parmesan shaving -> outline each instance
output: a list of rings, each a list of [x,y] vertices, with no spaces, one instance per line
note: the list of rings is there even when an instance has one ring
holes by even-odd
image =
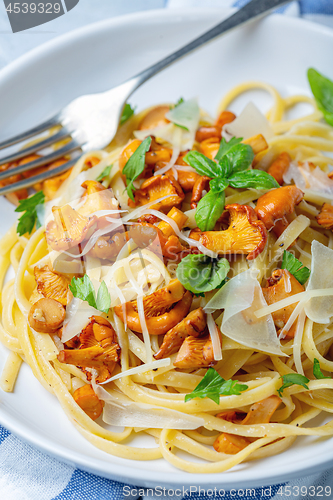
[[[222,353],[220,336],[215,322],[213,318],[212,314],[208,313],[207,316],[207,324],[210,335],[212,342],[212,344],[215,362],[216,361],[222,360]]]
[[[151,362],[138,366],[117,374],[112,377],[101,384],[102,385],[111,382],[124,376],[129,376],[141,373],[145,373],[163,367],[168,367],[171,363],[170,357],[163,359]],[[157,372],[152,374],[152,378],[160,374]]]
[[[77,298],[74,298],[71,302],[66,309],[66,315],[64,323],[62,335],[62,339],[61,339],[63,343],[67,342],[80,333],[86,327],[89,322],[89,318],[94,315],[100,316],[102,314],[94,308],[88,305],[88,303]]]
[[[332,286],[333,280],[333,250],[314,240],[311,246],[312,261],[311,268],[311,273],[307,288],[307,293],[311,293],[323,291],[327,293],[322,293],[316,296],[312,295],[305,309],[307,316],[313,321],[317,323],[329,323],[331,318],[333,315],[333,294],[329,291],[333,292]],[[325,299],[321,298],[326,295]]]
[[[271,315],[259,320],[255,315],[255,311],[261,306],[265,305],[265,300],[259,283],[252,270],[248,270],[239,274],[233,278],[222,287],[207,304],[204,309],[207,313],[212,312],[217,309],[224,309],[224,313],[221,328],[222,333],[233,340],[247,347],[267,353],[283,356],[273,320]]]
[[[196,429],[204,425],[204,420],[198,417],[174,410],[144,403],[138,403],[123,395],[119,398],[117,393],[114,392],[111,394],[101,387],[97,386],[96,393],[99,398],[106,402],[103,413],[103,421],[109,425],[125,427],[134,427],[164,429],[162,428],[185,430]]]
[[[223,126],[223,131],[227,138],[235,137],[242,137],[243,139],[247,139],[256,135],[261,134],[268,140],[274,136],[274,133],[267,119],[252,102],[249,102],[238,117],[232,122]]]

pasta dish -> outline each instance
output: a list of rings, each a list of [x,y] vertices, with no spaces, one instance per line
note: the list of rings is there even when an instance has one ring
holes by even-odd
[[[200,108],[196,99],[180,100],[176,103],[158,105],[137,113],[127,103],[116,137],[105,150],[82,155],[70,171],[37,185],[35,194],[17,193],[10,199],[17,203],[18,221],[1,241],[1,309],[0,340],[9,352],[0,380],[2,390],[13,392],[22,361],[27,363],[42,386],[56,396],[75,428],[92,444],[107,453],[130,460],[154,460],[162,457],[175,467],[191,473],[223,472],[241,463],[282,453],[300,436],[333,436],[332,404],[333,338],[333,185],[333,114],[327,101],[333,98],[333,83],[311,68],[307,74],[314,97],[299,95],[284,97],[268,83],[248,82],[235,87],[222,100],[214,118]],[[230,109],[236,98],[253,88],[268,92],[274,104],[265,115],[250,101],[237,117]],[[288,112],[302,102],[312,107],[311,114],[288,120]],[[152,446],[139,449],[130,440],[143,433]],[[312,423],[319,414],[323,425]],[[6,273],[9,269],[16,274],[11,280]]]

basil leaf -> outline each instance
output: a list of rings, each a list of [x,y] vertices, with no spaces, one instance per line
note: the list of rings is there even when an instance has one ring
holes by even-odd
[[[102,283],[99,288],[96,300],[95,290],[93,285],[88,275],[86,274],[81,278],[73,278],[69,286],[71,293],[72,291],[73,296],[82,300],[87,301],[90,306],[103,312],[107,313],[111,305],[111,298],[108,290],[104,281]]]
[[[106,167],[96,179],[97,182],[99,182],[103,181],[104,178],[108,177],[111,171],[111,168],[114,166],[111,164]]]
[[[254,158],[254,153],[252,147],[248,145],[244,144],[239,144],[231,149],[226,155],[232,165],[232,172],[239,172],[248,169],[251,165]]]
[[[232,149],[239,144],[240,144],[243,139],[241,138],[232,137],[228,143],[225,138],[222,138],[221,142],[220,143],[219,149],[215,157],[216,161],[217,159],[218,161]]]
[[[230,160],[227,156],[223,156],[217,165],[219,176],[226,178],[228,178],[232,172],[233,166]]]
[[[196,294],[204,293],[218,288],[224,281],[230,269],[229,262],[225,259],[214,259],[202,254],[190,254],[183,258],[180,262],[177,268],[176,273],[178,279],[186,289]]]
[[[246,384],[239,384],[237,380],[231,380],[225,381],[218,373],[214,368],[209,368],[201,381],[193,391],[185,396],[185,403],[197,397],[202,399],[207,397],[213,400],[218,405],[220,400],[220,395],[239,395],[243,392],[249,388]]]
[[[285,250],[283,256],[282,264],[281,265],[281,269],[285,269],[291,273],[300,283],[300,284],[304,285],[308,279],[310,275],[310,270],[301,263],[292,253]]]
[[[133,193],[134,189],[133,183],[137,178],[144,170],[145,164],[145,153],[149,151],[150,146],[152,139],[149,135],[143,142],[142,142],[138,148],[132,155],[127,162],[123,169],[122,173],[126,176],[127,190],[128,195],[132,201],[134,201],[134,197]]]
[[[44,204],[45,200],[45,196],[42,190],[32,196],[19,202],[19,206],[15,210],[15,212],[25,212],[19,219],[17,227],[16,232],[21,236],[27,233],[31,234],[36,223],[36,228],[40,227],[41,223],[38,214],[37,208]]]
[[[279,185],[275,179],[270,175],[266,172],[259,170],[251,169],[248,170],[237,172],[233,174],[229,177],[229,183],[232,187],[239,188],[246,188],[263,189],[278,188]]]
[[[130,104],[126,103],[121,116],[120,121],[120,125],[122,125],[134,114],[136,107],[132,108]]]
[[[225,195],[224,191],[216,192],[211,190],[202,198],[198,204],[195,215],[195,218],[197,225],[201,231],[208,231],[213,229],[217,221],[222,214],[224,210],[225,202]]]
[[[279,393],[279,396],[282,396],[283,390],[293,385],[299,385],[303,387],[308,390],[309,390],[308,384],[310,380],[306,377],[303,375],[294,373],[292,374],[287,374],[282,376],[283,385],[276,391]]]
[[[331,379],[330,375],[329,377],[324,376],[322,372],[321,371],[320,367],[320,363],[318,359],[314,358],[313,370],[313,374],[316,379]]]
[[[194,168],[199,175],[207,176],[212,178],[219,176],[218,167],[216,162],[210,159],[201,153],[194,151],[189,151],[183,158],[187,164]]]
[[[214,178],[209,182],[210,188],[213,192],[221,192],[225,190],[228,186],[229,185],[229,181],[225,178],[224,178],[216,177],[218,178]]]
[[[323,112],[326,122],[333,126],[333,82],[329,79],[325,77],[313,68],[308,69],[308,80],[313,94],[316,100],[319,109]]]

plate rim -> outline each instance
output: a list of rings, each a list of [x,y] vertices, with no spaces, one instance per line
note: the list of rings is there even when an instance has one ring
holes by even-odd
[[[10,420],[11,415],[3,411],[4,406],[0,405],[0,423],[16,436],[40,450],[62,462],[100,476],[130,484],[148,486],[172,485],[181,486],[199,485],[203,487],[215,483],[227,489],[234,487],[236,481],[239,486],[258,487],[259,481],[262,486],[277,484],[298,477],[302,477],[310,473],[314,473],[327,468],[333,464],[333,453],[322,453],[320,457],[316,457],[316,464],[302,467],[301,462],[297,462],[297,467],[290,472],[286,471],[277,473],[266,471],[258,478],[257,473],[252,479],[253,471],[229,471],[222,473],[216,473],[204,474],[200,476],[177,470],[177,473],[169,472],[154,471],[154,478],[147,479],[142,477],[144,471],[149,469],[132,468],[124,464],[111,463],[95,457],[89,457],[88,464],[86,458],[76,451],[67,449],[31,428],[26,428],[17,420]],[[218,14],[221,18],[225,14],[231,13],[236,9],[220,8],[205,9],[197,7],[189,10],[184,8],[170,9],[158,9],[131,13],[100,21],[84,26],[63,34],[37,47],[22,55],[0,70],[0,81],[5,81],[12,78],[16,71],[21,71],[33,61],[62,48],[73,40],[78,41],[81,37],[90,36],[99,29],[108,29],[121,25],[126,25],[143,20],[160,18],[165,23],[174,21],[176,15],[194,19],[204,15],[208,19]],[[297,25],[333,39],[333,29],[311,21],[275,13],[269,16],[266,20],[272,19],[279,23],[289,24],[288,27]],[[130,478],[126,474],[126,469],[131,469]]]

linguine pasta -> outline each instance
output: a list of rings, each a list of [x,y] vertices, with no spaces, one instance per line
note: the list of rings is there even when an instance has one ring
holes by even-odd
[[[283,98],[273,86],[260,82],[247,82],[232,89],[220,102],[217,121],[199,109],[194,99],[171,106],[158,106],[134,115],[120,127],[115,139],[105,151],[93,151],[82,156],[66,178],[52,191],[54,179],[42,186],[46,195],[43,226],[20,236],[15,225],[0,242],[1,315],[0,341],[10,351],[0,379],[0,386],[4,391],[13,392],[22,361],[27,363],[42,386],[56,396],[73,425],[88,441],[109,454],[132,460],[154,460],[162,457],[174,466],[191,473],[223,472],[245,461],[259,459],[282,453],[300,436],[333,436],[333,420],[320,426],[312,426],[313,418],[332,414],[333,366],[333,233],[333,179],[329,175],[333,161],[327,153],[333,152],[333,128],[322,121],[322,114],[311,97],[299,95]],[[266,117],[252,106],[236,117],[227,109],[238,96],[251,89],[262,89],[271,95],[273,103]],[[301,118],[287,120],[287,112],[299,103],[311,104],[313,112]],[[136,448],[130,440],[140,433],[157,442],[152,448]],[[239,156],[222,150],[238,136]],[[251,156],[245,169],[238,162],[241,154]],[[7,270],[12,267],[16,278],[5,281]],[[219,163],[222,174],[207,175]],[[177,453],[178,449],[187,452],[188,459]],[[208,388],[215,382],[215,391]]]

